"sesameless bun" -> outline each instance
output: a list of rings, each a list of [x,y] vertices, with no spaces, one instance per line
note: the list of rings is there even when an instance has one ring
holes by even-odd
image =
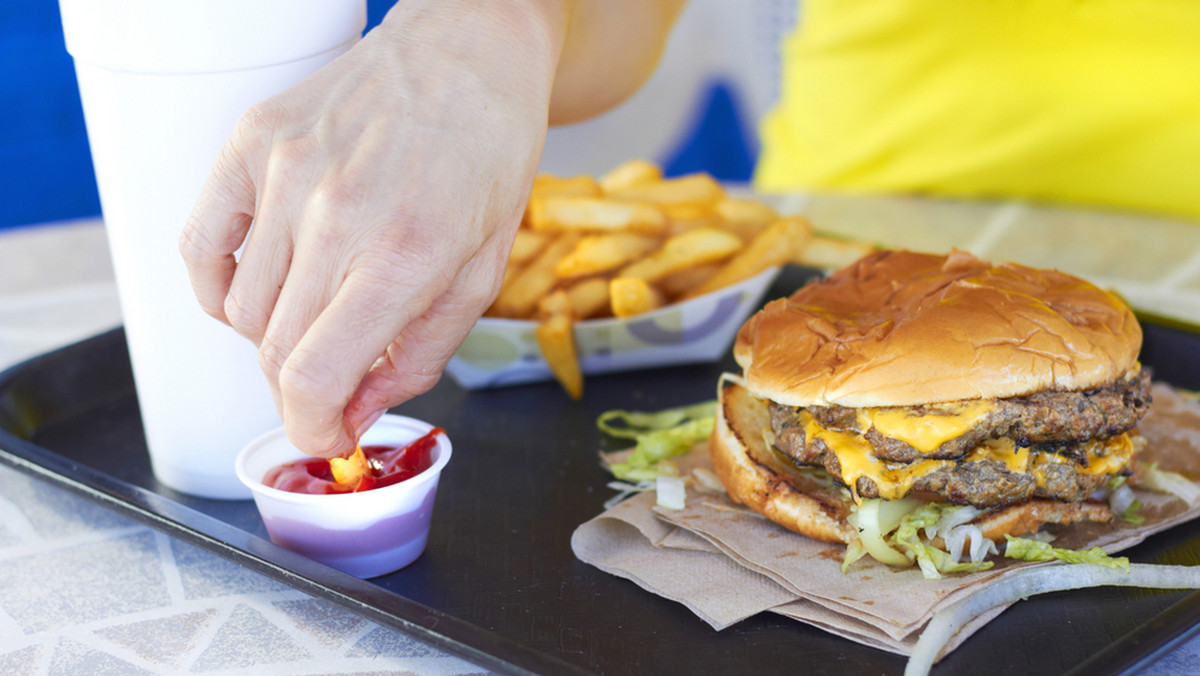
[[[746,385],[758,396],[789,406],[905,406],[970,399],[1016,397],[1044,390],[1081,390],[1112,382],[1136,368],[1142,332],[1132,312],[1116,296],[1072,275],[1009,263],[993,264],[957,249],[946,256],[886,250],[869,255],[825,280],[804,287],[788,298],[771,302],[742,326],[734,347],[734,357],[743,369]]]

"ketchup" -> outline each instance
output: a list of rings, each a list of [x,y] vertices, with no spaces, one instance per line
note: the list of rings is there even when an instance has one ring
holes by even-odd
[[[436,444],[436,436],[446,433],[441,428],[434,428],[427,434],[405,445],[399,446],[375,445],[361,446],[369,467],[369,472],[363,476],[355,487],[336,483],[333,478],[328,459],[316,458],[284,463],[269,470],[263,480],[264,485],[286,491],[309,494],[329,494],[357,492],[393,485],[417,475],[432,465],[432,450]]]

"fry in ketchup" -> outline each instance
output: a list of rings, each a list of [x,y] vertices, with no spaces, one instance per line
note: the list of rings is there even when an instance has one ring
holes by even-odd
[[[355,451],[346,458],[329,458],[330,471],[335,483],[344,486],[353,487],[358,485],[363,477],[369,474],[371,470],[361,445],[356,443]]]
[[[357,492],[393,485],[417,475],[432,465],[432,450],[436,445],[438,435],[446,433],[441,428],[434,428],[427,434],[405,445],[360,445],[345,458],[314,458],[284,463],[269,470],[262,480],[265,485],[285,491],[310,494],[331,494]]]

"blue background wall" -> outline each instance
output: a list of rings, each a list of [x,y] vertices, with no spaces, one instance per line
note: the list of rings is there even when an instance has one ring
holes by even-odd
[[[100,210],[79,97],[71,60],[65,50],[56,0],[29,0],[0,3],[0,181],[0,227],[98,214]]]
[[[5,0],[0,3],[0,228],[100,215],[100,206],[73,64],[65,48],[57,0]],[[393,1],[368,1],[369,28],[377,24]]]
[[[11,227],[100,215],[100,207],[73,65],[64,45],[57,0],[0,0],[0,229]],[[687,130],[667,157],[659,158],[669,175],[705,170],[723,179],[737,181],[748,179],[754,159],[743,134],[731,88],[716,80],[698,106],[694,128]],[[368,29],[378,24],[395,0],[368,0]]]

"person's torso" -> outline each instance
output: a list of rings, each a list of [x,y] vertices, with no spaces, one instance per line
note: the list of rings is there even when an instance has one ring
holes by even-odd
[[[782,99],[762,122],[763,149],[755,175],[756,187],[768,191],[817,189],[1039,200],[1148,210],[1200,218],[1200,4],[1181,0],[805,0],[802,22],[784,46]]]

